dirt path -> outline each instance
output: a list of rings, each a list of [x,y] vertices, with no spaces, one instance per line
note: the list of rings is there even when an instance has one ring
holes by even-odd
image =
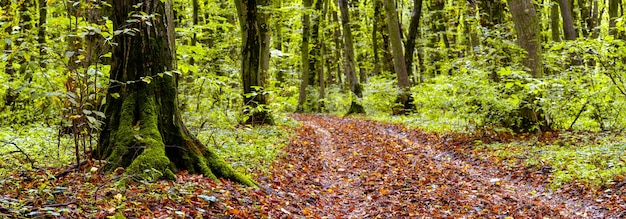
[[[303,126],[287,151],[288,155],[275,169],[269,183],[275,192],[276,202],[272,208],[279,209],[269,216],[281,218],[307,217],[350,218],[437,218],[481,217],[492,218],[511,216],[517,218],[605,218],[604,210],[596,204],[582,199],[568,199],[547,190],[543,184],[487,165],[483,165],[440,148],[434,136],[404,129],[400,126],[353,119],[344,119],[326,116],[295,115],[296,119],[302,122]]]

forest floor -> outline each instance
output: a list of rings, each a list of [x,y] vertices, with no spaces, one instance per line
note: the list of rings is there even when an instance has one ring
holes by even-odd
[[[400,125],[356,119],[316,115],[293,115],[301,124],[296,136],[282,155],[266,173],[256,173],[256,179],[263,187],[259,189],[248,188],[229,182],[217,183],[201,176],[179,173],[177,182],[161,181],[154,183],[121,184],[119,179],[123,176],[97,174],[98,163],[91,162],[82,167],[83,171],[54,179],[49,178],[61,170],[40,171],[32,173],[16,172],[11,179],[0,179],[0,216],[21,217],[43,216],[101,218],[117,214],[132,218],[162,218],[167,217],[198,218],[452,218],[626,218],[626,186],[619,184],[596,191],[574,183],[553,191],[548,188],[550,167],[527,167],[520,163],[518,167],[504,166],[472,153],[472,144],[479,137],[439,135],[406,128]]]

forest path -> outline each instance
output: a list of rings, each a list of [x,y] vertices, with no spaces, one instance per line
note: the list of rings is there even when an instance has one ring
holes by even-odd
[[[592,201],[572,200],[550,192],[541,180],[533,180],[533,175],[542,172],[522,174],[518,171],[509,172],[445,149],[446,139],[442,140],[434,135],[408,129],[398,125],[355,119],[309,115],[293,115],[303,125],[287,150],[287,156],[275,165],[270,183],[277,196],[277,204],[273,206],[275,214],[270,216],[291,218],[297,216],[339,218],[412,218],[424,216],[428,218],[461,217],[505,218],[509,216],[517,218],[603,218],[603,210]]]

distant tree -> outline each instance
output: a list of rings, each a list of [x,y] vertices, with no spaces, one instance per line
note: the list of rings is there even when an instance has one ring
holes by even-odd
[[[564,36],[566,40],[575,40],[577,37],[576,31],[574,27],[574,22],[571,7],[570,9],[570,4],[568,0],[559,0],[560,7],[561,11],[561,15],[563,23]]]
[[[312,80],[310,76],[314,72],[310,72],[311,68],[310,65],[312,64],[309,60],[309,48],[310,30],[311,26],[310,21],[310,14],[305,10],[309,10],[312,4],[311,0],[304,0],[305,11],[302,18],[302,32],[301,55],[301,78],[299,92],[298,100],[298,104],[296,110],[298,112],[304,112],[304,105],[306,101],[307,97],[306,93],[306,89],[309,85],[309,81]]]
[[[119,167],[125,167],[127,173],[150,179],[175,179],[174,172],[185,169],[192,173],[200,173],[215,180],[219,177],[226,178],[250,186],[257,185],[254,181],[236,172],[211,148],[206,147],[188,131],[181,119],[181,113],[178,108],[177,87],[178,75],[171,73],[174,69],[174,41],[171,0],[167,1],[167,5],[161,0],[113,0],[113,26],[117,35],[113,38],[117,44],[113,51],[113,62],[110,76],[111,82],[109,86],[104,113],[106,119],[94,157],[107,160],[106,169],[110,171]],[[137,23],[137,16],[145,20]]]
[[[363,98],[362,88],[360,84],[356,75],[355,61],[354,54],[354,46],[352,33],[349,13],[347,1],[345,0],[339,0],[339,6],[341,14],[341,21],[343,29],[344,51],[345,55],[344,64],[344,70],[351,92],[358,98]],[[353,99],[348,114],[359,113],[365,113],[364,109],[357,101]]]
[[[406,62],[402,44],[401,33],[394,0],[385,0],[384,6],[385,6],[387,16],[389,31],[389,35],[391,43],[394,67],[397,77],[400,94],[396,102],[401,105],[401,109],[394,109],[394,114],[404,114],[410,111],[412,107],[412,101],[410,97],[410,81],[408,75],[409,70],[407,70]]]

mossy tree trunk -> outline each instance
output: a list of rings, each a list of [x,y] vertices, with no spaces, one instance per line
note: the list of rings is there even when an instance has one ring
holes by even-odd
[[[205,146],[189,133],[182,121],[178,107],[177,90],[178,75],[169,73],[173,70],[173,35],[171,26],[173,22],[166,22],[172,13],[167,11],[164,3],[160,0],[113,0],[113,25],[118,35],[114,37],[117,44],[113,51],[113,63],[110,75],[112,82],[109,87],[105,109],[106,119],[95,156],[108,161],[105,169],[110,171],[118,167],[126,167],[126,173],[145,179],[175,179],[174,173],[184,169],[192,173],[199,173],[214,179],[221,177],[252,186],[257,185],[254,181],[236,172],[212,149]],[[154,16],[142,22],[133,22],[130,16],[143,14]]]
[[[339,6],[341,14],[341,21],[343,29],[344,49],[345,53],[344,68],[347,82],[348,81],[351,92],[358,98],[363,98],[362,88],[358,81],[356,74],[353,39],[352,34],[347,2],[346,0],[339,0]],[[364,109],[357,101],[353,99],[348,114],[352,114],[365,113]]]

